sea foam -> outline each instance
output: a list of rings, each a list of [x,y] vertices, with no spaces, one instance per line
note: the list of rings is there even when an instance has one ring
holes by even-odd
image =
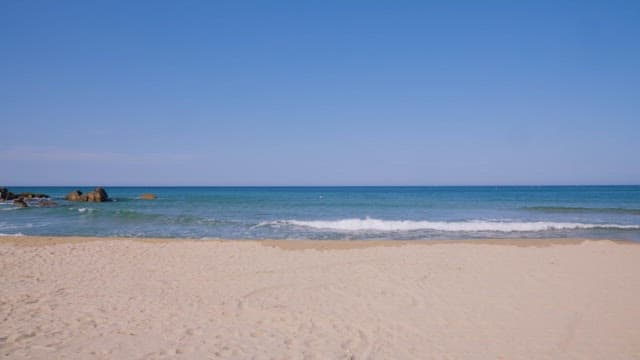
[[[369,218],[363,219],[354,218],[330,221],[318,220],[307,221],[295,220],[285,220],[262,223],[263,226],[280,226],[284,225],[297,226],[323,230],[346,231],[379,231],[386,232],[427,230],[449,232],[530,232],[556,230],[599,229],[640,229],[640,225],[600,224],[565,222],[511,222],[478,220],[447,222],[439,221],[389,220],[385,220]]]

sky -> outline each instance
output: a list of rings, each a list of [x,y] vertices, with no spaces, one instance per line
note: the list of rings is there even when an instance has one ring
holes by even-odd
[[[640,184],[640,1],[629,1],[173,1],[9,1],[0,1],[0,185],[303,185],[487,185]]]

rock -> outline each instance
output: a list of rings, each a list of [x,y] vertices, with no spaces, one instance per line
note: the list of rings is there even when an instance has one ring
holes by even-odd
[[[157,198],[155,194],[149,193],[144,193],[139,196],[140,199],[149,200],[155,200]]]
[[[24,192],[26,193],[19,193],[17,196],[17,197],[22,198],[32,199],[41,198],[49,198],[49,195],[40,193]]]
[[[23,198],[18,198],[13,201],[13,205],[22,208],[26,208],[29,206]]]
[[[1,188],[0,189],[0,201],[2,201],[13,200],[17,198],[17,196],[11,192],[5,187]]]
[[[4,201],[17,199],[21,198],[25,199],[48,198],[50,197],[47,194],[27,192],[16,194],[15,194],[11,192],[5,187],[1,188],[0,189],[0,201]]]
[[[82,198],[82,192],[78,190],[75,190],[71,192],[65,197],[66,200],[73,201],[83,201]]]
[[[102,202],[109,201],[108,195],[106,191],[102,188],[98,186],[95,190],[87,194],[87,201],[94,202]]]
[[[95,190],[86,194],[82,194],[82,192],[78,190],[73,191],[68,194],[65,198],[66,200],[73,201],[98,202],[110,201],[107,193],[102,187],[96,187]]]
[[[37,204],[41,207],[55,207],[59,205],[55,202],[50,200],[44,199]]]

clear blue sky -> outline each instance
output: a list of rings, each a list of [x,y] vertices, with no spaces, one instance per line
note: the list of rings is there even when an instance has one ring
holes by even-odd
[[[141,1],[6,1],[0,2],[0,185],[449,185],[474,184],[640,184],[640,1],[440,1],[293,1],[289,2]]]

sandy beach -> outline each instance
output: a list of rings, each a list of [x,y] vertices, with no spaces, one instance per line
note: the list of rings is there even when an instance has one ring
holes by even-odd
[[[7,359],[156,359],[160,358],[297,359],[621,359],[640,358],[640,246],[634,243],[605,241],[559,240],[437,241],[206,241],[148,239],[17,237],[0,237],[0,354]]]

